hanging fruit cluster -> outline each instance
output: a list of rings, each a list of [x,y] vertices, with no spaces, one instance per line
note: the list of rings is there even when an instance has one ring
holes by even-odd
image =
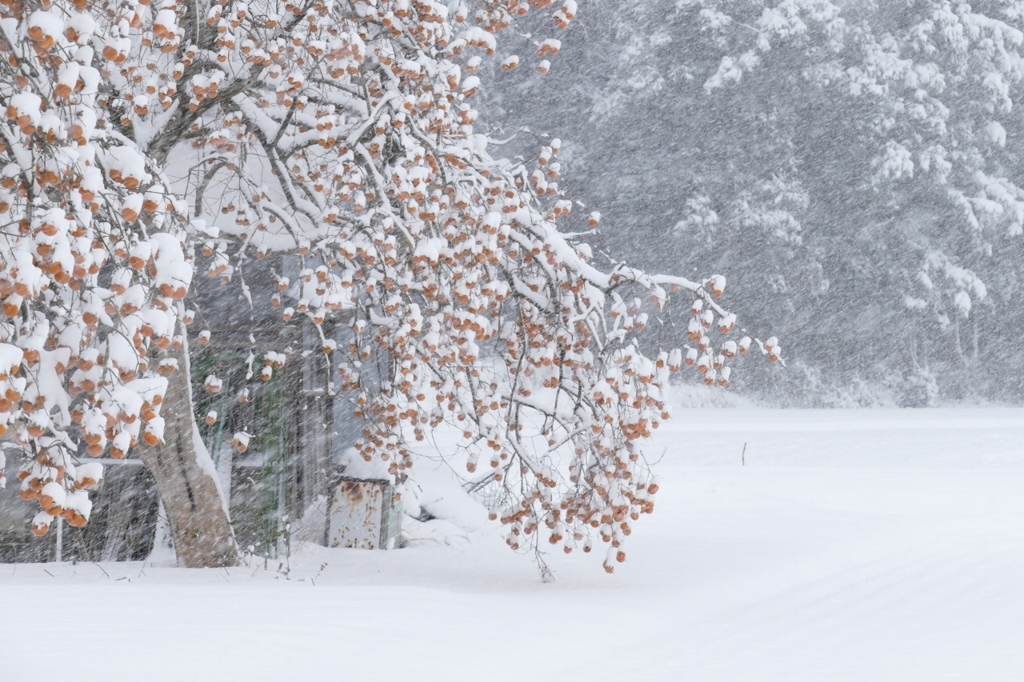
[[[176,344],[180,303],[190,286],[192,273],[183,244],[183,208],[133,141],[111,130],[103,60],[125,63],[131,42],[126,36],[110,38],[84,3],[6,3],[0,7],[4,30],[0,37],[0,97],[6,116],[0,127],[0,221],[5,226],[0,251],[0,431],[26,456],[18,474],[21,498],[36,501],[41,509],[33,521],[33,533],[44,535],[55,517],[63,517],[72,527],[86,524],[92,508],[87,493],[102,478],[102,466],[82,459],[105,455],[122,459],[139,438],[155,443],[162,437],[163,422],[159,415],[166,379],[157,372],[163,355]]]

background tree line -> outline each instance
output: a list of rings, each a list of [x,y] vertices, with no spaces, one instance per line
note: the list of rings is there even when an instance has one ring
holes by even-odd
[[[832,2],[816,0],[593,1],[565,37],[557,63],[546,76],[527,68],[495,78],[485,115],[492,126],[510,136],[522,128],[562,137],[564,183],[570,194],[604,213],[601,231],[593,239],[595,253],[649,267],[691,273],[709,269],[729,274],[739,315],[754,328],[772,330],[788,345],[789,372],[776,372],[766,365],[741,374],[737,385],[785,404],[930,404],[952,400],[1016,401],[1020,398],[1019,359],[1022,230],[1020,112],[1024,3],[1013,1],[898,0],[893,2]],[[534,136],[520,132],[507,147],[511,156],[533,144]]]

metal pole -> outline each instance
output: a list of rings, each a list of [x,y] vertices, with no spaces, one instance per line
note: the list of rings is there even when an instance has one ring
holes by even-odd
[[[62,530],[63,526],[63,520],[61,517],[57,517],[56,540],[55,562],[62,562],[62,546],[63,534]]]

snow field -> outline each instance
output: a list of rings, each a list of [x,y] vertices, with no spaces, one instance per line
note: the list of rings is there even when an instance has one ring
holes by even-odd
[[[655,514],[642,520],[625,546],[629,561],[608,577],[594,555],[549,556],[557,582],[542,585],[530,560],[506,550],[494,525],[460,529],[445,521],[409,525],[415,546],[390,553],[303,547],[292,558],[288,580],[273,562],[226,570],[192,571],[143,564],[0,565],[0,633],[6,652],[0,679],[19,679],[60,662],[77,681],[154,680],[587,680],[811,681],[1020,680],[1024,670],[1024,409],[772,411],[754,409],[678,410],[649,449],[662,482]],[[450,501],[461,524],[468,525],[465,501]]]

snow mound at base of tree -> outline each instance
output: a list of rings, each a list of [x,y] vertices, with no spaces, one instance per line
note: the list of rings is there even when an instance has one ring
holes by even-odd
[[[403,548],[411,548],[416,546],[433,544],[458,548],[468,548],[472,542],[471,534],[453,523],[444,519],[436,518],[425,521],[407,517],[403,520]]]
[[[959,410],[682,410],[659,432],[650,452],[665,453],[657,468],[663,484],[654,515],[643,520],[625,545],[629,559],[609,577],[592,554],[546,554],[557,582],[542,584],[530,557],[510,553],[493,523],[470,530],[438,520],[406,527],[420,538],[407,549],[388,551],[343,550],[303,544],[289,559],[259,560],[228,570],[188,570],[140,564],[0,565],[0,637],[6,652],[0,679],[32,678],[40,671],[39,642],[52,642],[57,660],[83,662],[73,668],[75,682],[215,680],[262,680],[585,681],[905,682],[909,680],[978,680],[1014,682],[1024,676],[1024,586],[1024,409]]]

